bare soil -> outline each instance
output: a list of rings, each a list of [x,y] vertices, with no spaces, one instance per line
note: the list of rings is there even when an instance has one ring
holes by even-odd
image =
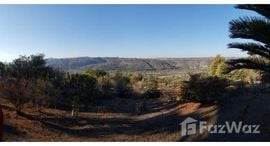
[[[137,114],[125,112],[81,112],[78,119],[71,117],[70,111],[66,111],[54,109],[44,109],[42,114],[34,111],[30,108],[26,108],[23,115],[17,115],[11,105],[5,99],[0,99],[3,106],[5,120],[4,125],[5,132],[4,141],[269,141],[270,137],[270,105],[270,98],[269,94],[240,93],[242,94],[229,99],[222,105],[213,105],[203,106],[199,103],[156,102],[148,101],[147,107],[152,109],[143,114]],[[213,124],[221,124],[227,121],[242,121],[245,123],[260,124],[261,134],[212,134],[208,132],[182,137],[180,124],[186,117],[191,117],[198,120],[203,120]],[[249,101],[255,97],[247,110],[246,107]]]

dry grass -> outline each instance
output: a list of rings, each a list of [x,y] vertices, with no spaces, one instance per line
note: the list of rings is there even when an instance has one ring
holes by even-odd
[[[167,104],[163,103],[151,104],[150,100],[148,106],[152,108],[152,110],[146,113],[138,115],[131,113],[124,112],[112,113],[88,112],[80,113],[79,118],[77,119],[72,118],[69,111],[58,110],[54,109],[45,109],[43,114],[41,115],[30,108],[26,108],[23,116],[17,115],[7,101],[0,99],[2,105],[4,105],[5,127],[5,133],[4,140],[7,141],[243,141],[247,140],[252,141],[269,139],[269,124],[269,120],[265,116],[269,115],[270,112],[268,107],[270,103],[270,100],[267,95],[261,95],[250,108],[252,109],[248,115],[253,117],[247,117],[247,122],[260,121],[264,129],[263,134],[259,135],[215,135],[207,133],[193,135],[186,137],[181,137],[181,128],[179,123],[187,117],[191,116],[196,119],[205,120],[211,123],[222,123],[227,120],[237,120],[241,114],[243,107],[245,107],[246,100],[250,99],[253,95],[241,95],[243,96],[233,98],[230,102],[220,107],[215,105],[202,107],[199,103]]]

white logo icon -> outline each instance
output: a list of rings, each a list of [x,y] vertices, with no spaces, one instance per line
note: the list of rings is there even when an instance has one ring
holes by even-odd
[[[181,123],[180,122],[181,128],[181,135],[183,136],[188,135],[195,134],[197,129],[197,120],[196,120],[192,118],[189,117],[187,118]]]

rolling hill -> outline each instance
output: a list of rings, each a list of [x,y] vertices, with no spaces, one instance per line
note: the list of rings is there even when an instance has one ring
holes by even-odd
[[[46,59],[47,64],[52,67],[67,71],[83,71],[89,69],[100,69],[108,71],[145,71],[174,69],[197,69],[208,68],[211,62],[212,58],[157,58],[153,59],[147,58],[128,58],[108,57],[79,57],[75,58],[62,58],[58,59],[54,58],[50,58]]]

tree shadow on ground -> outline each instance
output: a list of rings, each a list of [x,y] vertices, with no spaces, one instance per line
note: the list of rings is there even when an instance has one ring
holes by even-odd
[[[270,105],[269,94],[243,92],[239,95],[235,95],[227,100],[225,104],[214,106],[202,107],[189,113],[185,113],[185,107],[178,104],[164,104],[164,107],[158,103],[153,102],[151,106],[159,108],[159,109],[152,108],[153,110],[141,115],[134,115],[131,112],[128,116],[118,117],[111,116],[109,117],[98,117],[84,116],[79,118],[65,117],[56,117],[58,115],[41,117],[27,114],[23,116],[29,119],[40,121],[45,127],[58,130],[62,133],[78,138],[80,140],[86,140],[90,137],[95,138],[100,138],[99,140],[105,141],[107,136],[112,136],[116,137],[120,135],[132,136],[137,135],[141,135],[144,137],[130,140],[133,141],[145,141],[144,138],[159,134],[161,135],[160,139],[150,139],[153,141],[165,141],[167,136],[173,133],[176,133],[176,141],[269,141],[269,131],[265,130],[269,124],[269,110],[265,109]],[[198,133],[193,135],[181,136],[181,127],[180,123],[188,117],[190,117],[200,121],[206,121],[210,124],[224,124],[225,121],[234,121],[238,122],[243,120],[247,124],[262,124],[262,133],[257,135],[251,134],[220,134]],[[249,100],[255,96],[259,96],[250,107],[246,118],[241,118],[241,114],[246,110],[244,109],[247,105]],[[162,110],[170,112],[160,112],[148,117],[153,111],[162,111]]]
[[[240,133],[234,132],[230,133],[227,130],[224,134],[217,133],[207,133],[191,135],[184,137],[179,138],[179,141],[212,141],[210,142],[219,141],[234,141],[238,142],[253,141],[269,141],[270,136],[269,134],[270,130],[269,119],[270,114],[269,103],[270,105],[269,93],[264,93],[257,89],[251,87],[240,91],[238,89],[237,93],[233,93],[227,98],[225,103],[221,105],[216,112],[212,117],[212,122],[210,119],[210,124],[220,125],[224,125],[226,121],[230,123],[235,122],[237,123],[241,122],[246,125],[260,125],[260,133],[244,133],[242,130]],[[195,119],[202,121],[204,121],[202,113],[194,113],[199,116]],[[206,115],[210,113],[208,112]]]
[[[26,118],[31,120],[35,120],[40,122],[44,125],[49,128],[56,129],[66,134],[77,137],[94,137],[123,134],[126,135],[138,135],[146,133],[149,135],[154,134],[160,132],[171,132],[179,130],[179,122],[185,117],[178,116],[176,112],[177,111],[173,111],[168,113],[144,119],[137,119],[131,116],[124,118],[123,117],[111,118],[106,117],[102,118],[94,118],[88,117],[90,118],[83,117],[79,118],[65,117],[42,117],[28,114],[24,113],[22,116]]]
[[[25,135],[25,132],[23,131],[21,131],[15,127],[12,126],[7,124],[5,124],[3,125],[4,129],[5,133],[4,131],[3,141],[6,141],[10,138],[19,140],[19,139]]]

